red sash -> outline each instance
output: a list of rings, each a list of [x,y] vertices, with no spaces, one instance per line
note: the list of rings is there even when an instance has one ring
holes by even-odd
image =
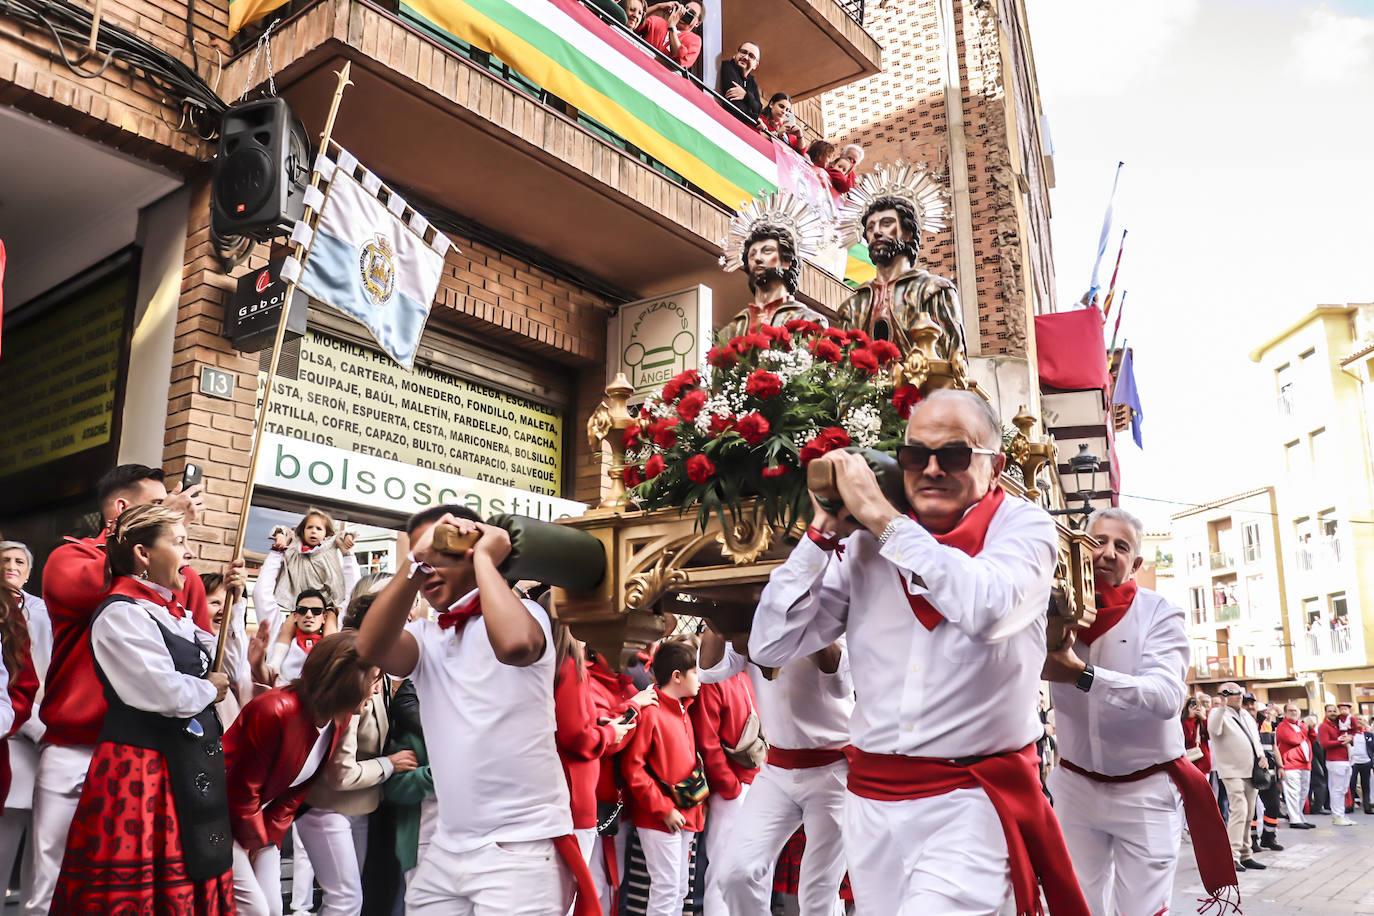
[[[601,916],[600,902],[588,864],[583,857],[575,835],[567,834],[562,836],[551,838],[556,850],[575,879],[575,898],[572,916]]]
[[[1095,583],[1095,601],[1097,610],[1094,622],[1090,627],[1078,631],[1077,638],[1086,644],[1090,644],[1115,626],[1125,615],[1135,599],[1138,589],[1137,583],[1132,579],[1120,586],[1113,586],[1098,579]]]
[[[828,765],[846,758],[846,749],[790,749],[770,746],[767,753],[766,764],[785,769],[810,769]]]
[[[945,546],[956,547],[971,556],[976,556],[982,550],[991,520],[1005,499],[1005,492],[1000,485],[995,487],[968,511],[955,528],[945,534],[932,534],[935,540]],[[903,579],[902,588],[916,617],[928,630],[932,630],[945,620],[942,614],[929,603],[924,596],[911,595]]]
[[[982,788],[998,813],[1006,838],[1017,916],[1044,916],[1039,894],[1042,887],[1052,916],[1089,916],[1090,911],[1082,894],[1056,817],[1039,784],[1039,757],[1033,744],[1017,751],[975,759],[971,762],[888,754],[873,754],[851,748],[848,790],[858,796],[883,802],[932,797],[963,788]]]

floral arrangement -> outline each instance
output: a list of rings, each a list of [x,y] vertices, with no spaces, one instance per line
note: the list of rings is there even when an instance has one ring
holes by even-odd
[[[803,470],[812,460],[834,449],[855,446],[894,452],[901,439],[906,418],[921,396],[913,385],[894,386],[893,371],[901,358],[897,347],[887,340],[872,341],[864,331],[826,328],[808,319],[795,319],[782,326],[766,326],[710,348],[703,369],[682,372],[642,406],[637,421],[624,432],[625,464],[622,474],[631,500],[645,509],[699,507],[701,526],[713,511],[726,523],[725,512],[737,519],[744,499],[757,498],[756,509],[766,522],[787,527],[812,513]]]

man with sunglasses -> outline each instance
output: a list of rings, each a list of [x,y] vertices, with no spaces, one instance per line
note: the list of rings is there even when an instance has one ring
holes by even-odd
[[[786,562],[772,573],[755,614],[749,645],[750,659],[763,666],[781,666],[846,637],[856,697],[844,818],[847,861],[858,910],[876,913],[994,914],[1014,895],[1017,912],[1037,912],[1041,889],[1054,916],[1088,913],[1053,811],[1041,790],[1035,745],[1042,732],[1038,706],[1047,607],[1057,552],[1056,526],[1042,508],[1007,495],[997,483],[1006,461],[1000,450],[1002,423],[988,401],[969,391],[933,391],[912,413],[900,455],[907,506],[896,508],[884,495],[870,465],[858,454],[839,450],[816,460],[830,462],[844,507],[836,516],[816,505],[812,525]]]
[[[1047,657],[1042,676],[1050,681],[1062,761],[1047,780],[1081,886],[1095,916],[1150,916],[1167,910],[1172,892],[1185,812],[1204,884],[1215,895],[1236,884],[1229,843],[1207,779],[1186,757],[1178,716],[1188,692],[1184,680],[1189,650],[1182,611],[1154,592],[1136,585],[1144,523],[1123,509],[1109,508],[1092,513],[1086,530],[1099,542],[1093,551],[1097,617],[1090,627],[1071,634]]]
[[[721,62],[718,83],[721,105],[751,127],[757,124],[763,109],[761,93],[753,75],[760,61],[760,50],[758,45],[749,40],[741,43],[735,55]]]

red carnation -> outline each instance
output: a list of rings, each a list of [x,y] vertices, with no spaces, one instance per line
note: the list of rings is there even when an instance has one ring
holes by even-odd
[[[728,346],[721,346],[717,345],[710,348],[707,354],[707,360],[710,365],[720,368],[728,368],[734,365],[737,360],[737,353]]]
[[[655,478],[665,470],[665,460],[661,455],[655,454],[649,458],[644,467],[645,476],[647,480],[651,480]]]
[[[804,445],[799,454],[802,465],[806,466],[811,461],[832,450],[848,446],[850,442],[850,438],[847,432],[839,427],[829,427],[820,431],[817,436]]]
[[[776,396],[782,389],[782,382],[778,375],[770,371],[762,369],[755,369],[748,377],[746,383],[746,392],[751,395],[762,398],[768,398]]]
[[[665,417],[654,421],[650,430],[654,442],[659,448],[670,449],[676,444],[676,422]]]
[[[792,319],[784,323],[783,327],[791,333],[814,334],[820,333],[821,329],[820,325],[811,320],[803,318]]]
[[[849,342],[849,339],[844,331],[837,328],[828,328],[824,330],[824,335],[837,343],[843,345]]]
[[[892,400],[893,406],[903,420],[908,419],[915,405],[921,402],[922,397],[918,389],[911,385],[903,385],[894,390]]]
[[[623,468],[621,476],[625,486],[629,488],[637,486],[643,482],[642,470],[638,466],[630,465]]]
[[[737,337],[730,344],[739,354],[743,355],[754,349],[769,349],[771,342],[768,336],[756,332]]]
[[[709,432],[712,437],[717,437],[728,431],[734,427],[736,421],[734,416],[730,415],[721,415],[717,414],[711,416],[709,426]]]
[[[885,340],[876,340],[871,343],[868,348],[871,353],[876,357],[881,364],[885,365],[899,358],[901,354],[899,350],[891,341]]]
[[[688,459],[686,466],[687,474],[690,480],[695,483],[704,483],[716,473],[716,466],[705,454],[697,454]]]
[[[846,332],[846,336],[849,341],[858,343],[862,346],[868,346],[872,341],[868,334],[862,330],[857,329],[851,329]]]
[[[677,400],[681,393],[682,385],[678,378],[674,378],[665,384],[661,392],[661,398],[664,402],[671,403]]]
[[[838,364],[843,356],[840,346],[832,340],[825,338],[819,338],[813,342],[812,351],[815,358],[824,360],[833,364]]]
[[[770,425],[767,419],[756,412],[751,412],[739,418],[736,428],[741,437],[750,445],[757,445],[766,438],[770,430]]]
[[[640,443],[641,428],[636,421],[626,428],[623,435],[623,445],[626,450],[637,448]]]
[[[789,469],[786,465],[777,464],[764,467],[761,472],[763,478],[775,478],[785,475]]]
[[[707,400],[707,393],[697,388],[682,396],[677,408],[678,415],[685,421],[691,423],[695,421]]]
[[[857,347],[849,353],[849,362],[856,368],[871,374],[877,372],[879,368],[879,361],[872,351],[863,347]]]
[[[697,370],[688,370],[673,377],[664,387],[662,391],[662,399],[667,402],[675,401],[685,389],[698,387],[700,383],[700,378]]]
[[[849,434],[841,427],[829,427],[821,430],[818,438],[827,443],[829,447],[826,451],[836,448],[840,448],[849,446],[851,442]]]

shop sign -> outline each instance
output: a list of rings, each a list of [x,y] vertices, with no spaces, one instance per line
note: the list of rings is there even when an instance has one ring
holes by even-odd
[[[523,515],[548,521],[583,515],[587,508],[583,503],[505,486],[334,447],[292,439],[268,432],[263,440],[256,481],[260,487],[318,499],[378,509],[409,515],[435,505],[457,504],[471,509],[484,518],[501,513]]]
[[[281,277],[281,269],[285,257],[271,259],[263,268],[249,272],[240,278],[225,314],[225,333],[236,350],[243,352],[258,352],[271,346],[274,341],[282,305],[285,300],[288,285]],[[287,325],[288,339],[299,336],[305,332],[307,323],[307,297],[298,291],[293,296]]]
[[[562,491],[564,418],[556,409],[487,387],[420,364],[409,372],[378,351],[312,331],[301,340],[298,378],[277,378],[265,424],[268,433],[522,491],[554,496]],[[259,375],[258,400],[261,404],[266,374]]]
[[[622,305],[608,325],[608,383],[619,372],[624,373],[635,390],[630,403],[641,403],[677,373],[701,367],[712,341],[712,292],[707,286],[699,285],[691,288]]]

